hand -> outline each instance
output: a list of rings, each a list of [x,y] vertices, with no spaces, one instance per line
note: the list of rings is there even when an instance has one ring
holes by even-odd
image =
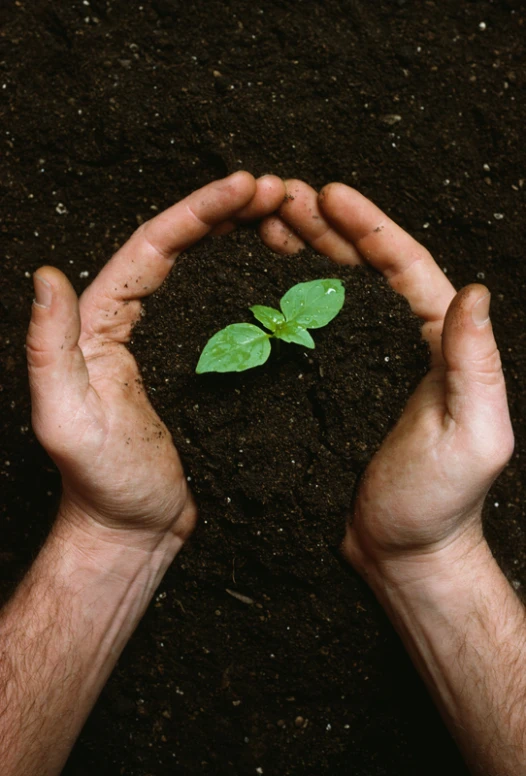
[[[225,179],[211,183],[141,226],[103,269],[79,300],[64,274],[49,266],[38,270],[34,279],[36,299],[28,332],[27,346],[34,432],[62,472],[63,493],[59,519],[74,523],[84,532],[104,536],[104,540],[136,545],[148,550],[162,545],[175,554],[195,526],[196,509],[169,432],[152,408],[145,393],[135,361],[125,345],[141,312],[141,298],[153,293],[165,279],[179,253],[214,229],[220,231],[223,223],[232,228],[232,221],[254,220],[275,210],[284,197],[284,184],[276,176],[265,176],[256,182],[249,173],[239,172]]]
[[[343,184],[328,184],[319,195],[302,181],[286,181],[287,192],[294,199],[286,199],[277,214],[269,217],[261,225],[262,239],[275,250],[294,253],[307,243],[340,263],[369,263],[384,275],[392,287],[407,298],[414,313],[423,320],[423,334],[430,346],[432,367],[409,402],[401,418],[371,462],[362,480],[343,546],[344,556],[365,576],[375,570],[413,575],[426,574],[431,556],[453,558],[468,551],[482,541],[481,510],[487,491],[510,457],[513,449],[513,438],[500,359],[488,315],[490,294],[484,286],[472,284],[455,295],[454,289],[428,252],[363,196]]]

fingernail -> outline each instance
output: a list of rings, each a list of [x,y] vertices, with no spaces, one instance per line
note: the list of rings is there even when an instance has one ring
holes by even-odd
[[[49,282],[37,274],[33,274],[33,278],[35,295],[35,303],[41,307],[48,308],[51,306],[52,298],[52,288]]]
[[[472,310],[472,317],[474,322],[477,326],[481,326],[488,322],[489,318],[489,314],[491,294],[488,293],[477,301]]]

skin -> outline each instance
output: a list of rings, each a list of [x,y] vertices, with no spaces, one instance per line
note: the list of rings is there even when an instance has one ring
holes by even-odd
[[[470,285],[457,294],[430,254],[361,194],[340,183],[329,184],[319,194],[302,181],[285,181],[288,195],[280,209],[261,224],[260,234],[268,246],[283,253],[309,243],[338,262],[352,264],[368,263],[384,275],[392,287],[407,298],[413,311],[422,319],[422,333],[431,347],[432,367],[409,402],[401,418],[371,462],[360,486],[342,548],[343,555],[371,586],[396,627],[474,773],[504,776],[523,772],[526,761],[526,727],[523,716],[526,693],[526,623],[524,609],[496,563],[483,536],[481,510],[488,490],[511,456],[514,444],[500,359],[489,317],[489,292],[483,285]]]
[[[264,216],[275,210],[284,197],[284,183],[274,175],[258,180],[242,171],[201,189],[139,228],[109,262],[79,300],[65,276],[55,268],[43,267],[35,274],[35,298],[27,339],[27,352],[35,432],[62,472],[63,498],[53,529],[25,579],[0,615],[0,759],[3,776],[52,776],[59,774],[93,704],[170,563],[194,528],[197,513],[179,459],[166,427],[155,414],[142,387],[137,365],[125,346],[140,312],[141,298],[153,292],[163,282],[180,252],[221,225]]]

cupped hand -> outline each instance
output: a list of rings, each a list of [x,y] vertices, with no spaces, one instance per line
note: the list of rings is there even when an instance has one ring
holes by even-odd
[[[375,455],[362,479],[343,546],[344,556],[366,577],[375,570],[412,575],[425,574],[430,557],[458,558],[482,541],[481,508],[489,487],[510,458],[514,446],[500,359],[489,317],[489,291],[476,283],[457,293],[426,250],[356,190],[339,183],[328,184],[319,195],[304,182],[286,181],[288,195],[278,212],[261,222],[261,237],[269,247],[283,253],[295,252],[308,244],[341,264],[368,263],[384,275],[394,290],[406,297],[414,313],[422,319],[422,332],[430,347],[432,363],[429,371],[410,400],[402,416]]]
[[[141,298],[153,293],[165,279],[178,255],[209,232],[232,229],[235,223],[261,218],[274,210],[284,198],[284,183],[276,176],[265,176],[257,181],[248,173],[240,172],[202,188],[140,227],[113,257],[78,300],[69,280],[55,268],[43,267],[34,275],[35,297],[27,339],[27,353],[32,401],[32,420],[36,435],[62,472],[63,492],[59,518],[75,524],[88,533],[103,532],[106,539],[152,547],[168,542],[176,552],[195,526],[196,511],[172,437],[149,403],[136,362],[126,347],[133,327],[141,313]]]

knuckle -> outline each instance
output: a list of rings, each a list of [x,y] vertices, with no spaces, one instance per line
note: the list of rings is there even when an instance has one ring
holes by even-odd
[[[487,386],[498,385],[496,386],[504,385],[504,379],[502,369],[502,365],[500,353],[496,345],[493,345],[490,351],[481,354],[477,357],[471,359],[470,370],[476,377],[477,382]]]
[[[26,338],[26,355],[28,363],[30,367],[40,367],[45,365],[52,360],[49,350],[49,346],[43,329],[35,324],[31,322]]]

